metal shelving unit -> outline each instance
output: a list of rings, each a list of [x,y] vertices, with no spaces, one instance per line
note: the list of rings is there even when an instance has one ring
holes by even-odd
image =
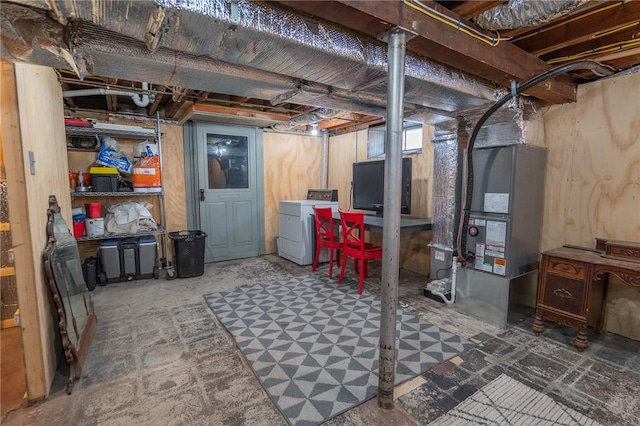
[[[159,134],[159,131],[152,133],[146,130],[136,130],[136,126],[129,126],[132,130],[96,128],[89,126],[65,126],[67,136],[89,136],[91,137],[110,136],[115,138],[122,137],[129,139],[140,139],[140,140],[152,138],[157,138]]]
[[[120,233],[116,234],[114,233],[108,234],[104,234],[99,236],[93,237],[80,237],[76,238],[76,241],[95,241],[111,239],[117,239],[134,237],[138,237],[152,235],[166,235],[166,231],[163,227],[159,226],[157,230],[153,231],[143,231],[136,233]]]
[[[77,192],[71,193],[71,198],[88,197],[130,197],[147,196],[151,196],[155,197],[164,195],[162,191],[156,192],[144,192],[126,191],[121,192]]]
[[[161,265],[159,269],[165,270],[167,279],[172,279],[175,275],[168,251],[166,225],[166,220],[164,198],[164,192],[75,192],[71,194],[72,198],[87,197],[91,198],[126,197],[132,198],[143,197],[157,197],[159,201],[159,222],[157,231],[146,231],[129,234],[107,234],[96,237],[84,237],[76,238],[77,242],[106,240],[153,235],[159,235],[161,240],[162,252],[160,259]],[[157,145],[160,158],[160,172],[162,177],[162,152],[159,114],[156,114],[155,127],[154,132],[134,126],[116,126],[119,128],[106,128],[87,126],[65,126],[66,135],[70,137],[79,136],[124,138],[124,139],[147,140],[154,139]],[[80,151],[77,149],[69,148],[68,152]]]

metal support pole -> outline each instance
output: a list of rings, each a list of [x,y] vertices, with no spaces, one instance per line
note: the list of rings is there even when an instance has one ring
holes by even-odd
[[[396,323],[398,296],[400,229],[402,153],[404,78],[405,64],[406,34],[403,30],[396,28],[389,33],[388,48],[388,77],[386,134],[385,147],[386,158],[385,163],[383,229],[383,246],[381,292],[381,319],[379,347],[380,351],[379,372],[378,406],[383,409],[393,409],[393,396],[395,377],[396,351]]]

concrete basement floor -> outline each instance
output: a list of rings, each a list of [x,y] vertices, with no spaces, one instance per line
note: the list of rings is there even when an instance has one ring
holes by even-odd
[[[3,424],[10,425],[284,425],[288,424],[264,391],[232,339],[205,304],[204,294],[311,273],[311,267],[302,267],[273,255],[256,258],[207,264],[203,276],[189,279],[136,281],[99,287],[93,293],[98,319],[98,324],[81,379],[70,396],[64,392],[66,376],[57,374],[50,397],[46,402],[10,413]],[[547,331],[537,338],[531,331],[531,314],[518,316],[505,332],[422,296],[425,277],[402,270],[399,290],[401,304],[425,320],[475,342],[476,346],[455,359],[436,366],[418,378],[397,389],[395,410],[379,411],[375,398],[325,423],[329,425],[427,425],[503,373],[606,425],[640,425],[640,343],[611,334],[590,337],[590,348],[580,354],[569,344],[576,330],[548,325]],[[367,291],[379,293],[380,263],[371,262]]]

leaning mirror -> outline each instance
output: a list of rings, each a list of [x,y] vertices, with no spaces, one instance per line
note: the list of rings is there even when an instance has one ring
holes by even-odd
[[[59,330],[66,359],[70,368],[70,374],[67,386],[67,393],[71,394],[75,382],[80,378],[83,366],[97,321],[92,300],[85,283],[82,273],[80,258],[76,241],[70,232],[66,222],[61,213],[55,196],[51,195],[49,199],[49,204],[47,224],[47,245],[43,253],[43,258],[45,273],[57,313]]]

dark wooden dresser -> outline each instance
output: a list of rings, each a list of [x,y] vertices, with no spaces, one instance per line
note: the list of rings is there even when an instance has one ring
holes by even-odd
[[[572,341],[579,350],[587,349],[587,325],[594,284],[604,285],[603,297],[601,301],[601,314],[596,326],[595,332],[601,332],[604,325],[604,307],[606,303],[606,278],[608,274],[613,274],[622,280],[625,284],[640,288],[640,260],[630,256],[618,256],[614,254],[617,246],[604,241],[605,251],[570,247],[563,247],[543,252],[540,263],[535,319],[532,330],[537,334],[544,332],[544,320],[547,319],[562,325],[579,327],[577,337]]]

